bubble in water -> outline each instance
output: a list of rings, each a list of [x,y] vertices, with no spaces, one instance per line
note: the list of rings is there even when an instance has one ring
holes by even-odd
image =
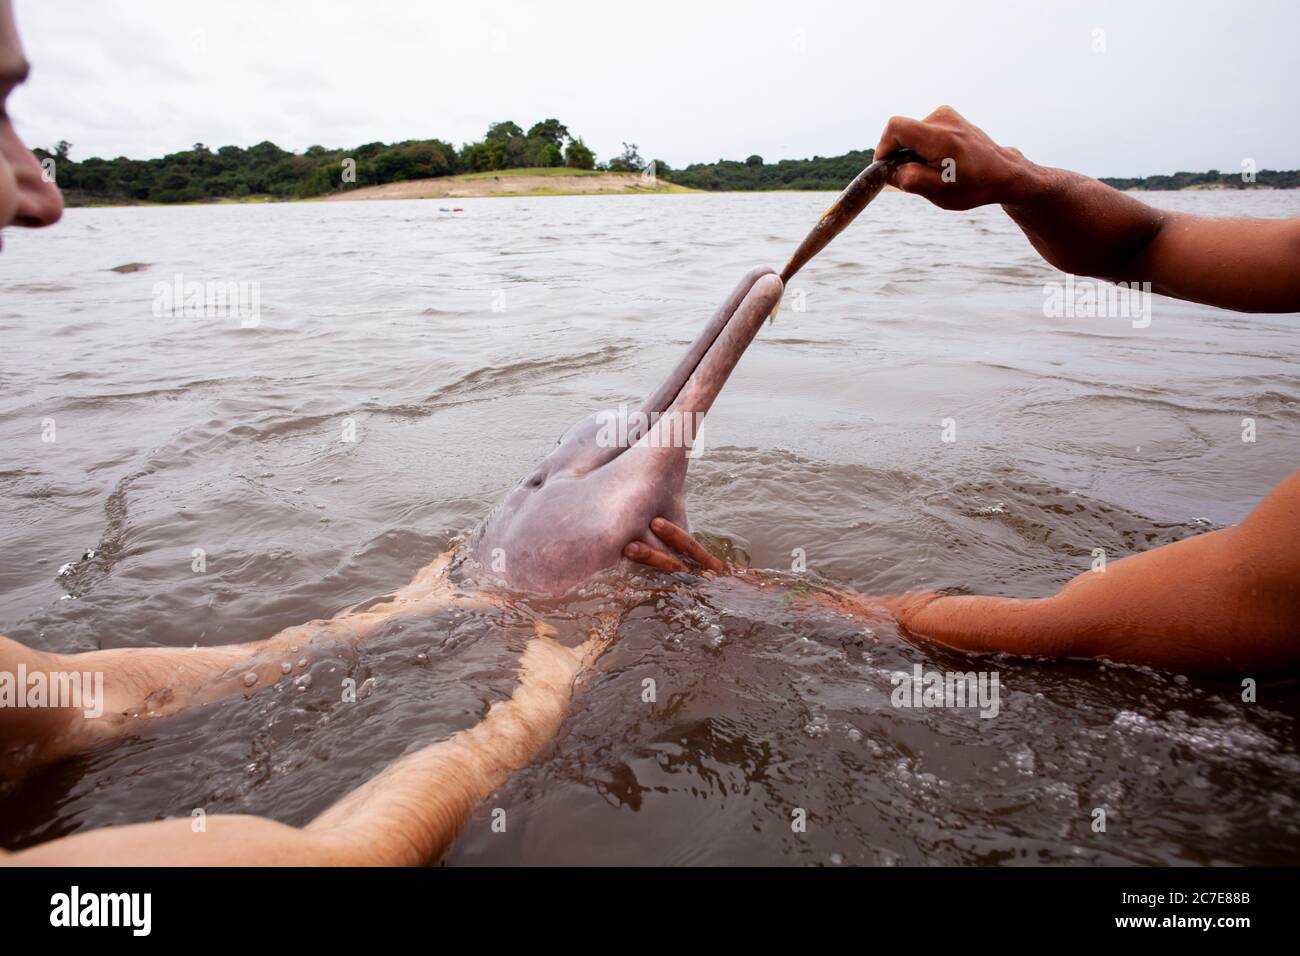
[[[817,715],[805,725],[804,730],[809,736],[816,737],[820,737],[825,735],[830,732],[830,727],[828,719],[825,715]]]
[[[1036,765],[1035,756],[1026,744],[1011,754],[1011,760],[1013,765],[1019,773],[1031,776],[1035,773]]]

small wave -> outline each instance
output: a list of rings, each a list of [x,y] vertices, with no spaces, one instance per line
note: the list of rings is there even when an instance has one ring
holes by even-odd
[[[20,282],[7,285],[7,289],[12,292],[48,293],[73,291],[76,287],[68,284],[49,282]]]

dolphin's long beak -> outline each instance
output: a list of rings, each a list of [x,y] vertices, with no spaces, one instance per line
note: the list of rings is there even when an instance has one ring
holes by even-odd
[[[703,415],[707,413],[760,328],[765,317],[780,300],[784,288],[783,281],[772,271],[766,271],[758,276],[712,344],[704,354],[669,409],[675,413]]]
[[[740,308],[743,301],[760,278],[773,274],[773,269],[759,266],[746,274],[719,307],[691,345],[686,354],[657,390],[646,401],[641,409],[645,416],[650,417],[667,411],[714,342]]]
[[[688,350],[687,354],[656,392],[646,402],[643,411],[651,423],[641,440],[655,447],[670,447],[674,444],[667,433],[669,428],[695,427],[711,407],[766,317],[780,301],[784,285],[773,269],[757,268],[747,274],[735,288]]]

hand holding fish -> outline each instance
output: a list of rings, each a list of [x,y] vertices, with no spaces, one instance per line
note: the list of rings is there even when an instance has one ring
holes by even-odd
[[[885,159],[901,149],[908,148],[927,158],[928,162],[901,164],[892,169],[889,183],[904,191],[921,195],[943,209],[964,210],[992,203],[1014,203],[1019,201],[1043,171],[1025,159],[1019,150],[998,145],[982,130],[972,124],[949,106],[940,106],[921,121],[896,115],[888,121],[875,150],[876,159]]]
[[[941,106],[922,120],[893,116],[885,126],[874,156],[887,165],[890,183],[948,210],[965,210],[992,203],[1000,204],[1046,261],[1064,272],[1118,282],[1145,283],[1156,293],[1242,312],[1292,312],[1300,310],[1300,271],[1296,267],[1300,238],[1300,219],[1213,218],[1155,208],[1084,174],[1030,163],[1017,149],[1001,146],[949,106]],[[907,158],[924,157],[926,162],[888,162],[904,151]]]

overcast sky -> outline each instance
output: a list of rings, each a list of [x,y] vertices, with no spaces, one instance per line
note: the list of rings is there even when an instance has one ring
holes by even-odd
[[[74,156],[156,157],[197,143],[249,145],[268,139],[287,149],[435,137],[460,143],[479,139],[491,121],[511,119],[526,128],[540,118],[557,117],[605,159],[626,139],[675,167],[758,153],[770,161],[872,147],[890,114],[920,116],[948,102],[1004,144],[1018,146],[1033,160],[1097,175],[1141,175],[1187,169],[1237,171],[1246,157],[1262,168],[1300,168],[1300,126],[1296,101],[1300,4],[1283,0],[1147,2],[944,2],[845,0],[838,2],[612,2],[464,0],[457,2],[229,0],[15,0],[18,23],[33,70],[31,81],[11,97],[10,112],[29,145],[71,141]]]

